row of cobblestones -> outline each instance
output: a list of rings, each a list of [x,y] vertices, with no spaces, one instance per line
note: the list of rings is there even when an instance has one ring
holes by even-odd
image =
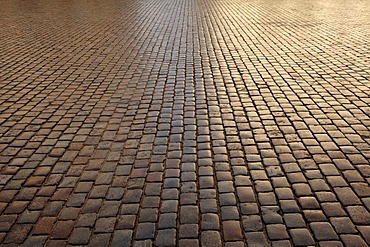
[[[347,2],[341,1],[201,0],[95,1],[0,1],[0,224],[0,246],[108,246],[343,246],[370,246],[370,93],[369,74],[370,4],[366,1]]]

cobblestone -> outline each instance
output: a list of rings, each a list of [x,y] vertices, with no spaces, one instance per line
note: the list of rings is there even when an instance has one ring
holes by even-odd
[[[47,246],[83,245],[88,246],[299,246],[369,246],[370,173],[369,26],[369,1],[299,0],[274,1],[270,0],[204,0],[92,1],[79,2],[42,0],[37,3],[6,1],[0,3],[0,182],[0,246]]]
[[[325,222],[315,222],[310,224],[310,228],[311,228],[315,236],[318,240],[333,240],[338,239],[338,237],[333,228],[329,223]]]
[[[175,246],[176,244],[176,230],[174,229],[165,229],[167,230],[162,230],[158,231],[158,235],[156,239],[156,246]]]
[[[83,245],[88,243],[91,235],[91,230],[88,228],[74,228],[69,239],[69,243],[72,244],[79,245]]]
[[[216,246],[220,247],[221,245],[221,237],[219,233],[220,232],[212,231],[203,231],[201,237],[201,246],[206,246],[204,247],[212,246]]]
[[[117,230],[113,233],[112,246],[125,246],[129,247],[132,240],[133,231],[131,230]]]

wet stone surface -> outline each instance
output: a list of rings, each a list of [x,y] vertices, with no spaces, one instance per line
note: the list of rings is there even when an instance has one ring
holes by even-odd
[[[299,0],[179,0],[13,1],[0,1],[0,246],[49,246],[265,246],[370,246],[370,165],[370,5],[369,1]]]

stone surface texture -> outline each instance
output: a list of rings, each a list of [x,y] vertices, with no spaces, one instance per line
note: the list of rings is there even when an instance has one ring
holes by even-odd
[[[16,1],[2,0],[0,7],[0,246],[108,246],[361,246],[369,245],[370,205],[370,2],[365,0],[353,1],[319,0],[93,0],[89,1],[45,0]]]

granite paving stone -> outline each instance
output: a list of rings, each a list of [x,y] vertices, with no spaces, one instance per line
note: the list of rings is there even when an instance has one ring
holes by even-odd
[[[246,241],[249,246],[265,246],[269,245],[269,241],[264,233],[265,232],[248,232],[250,233],[245,233],[245,235]]]
[[[78,228],[74,228],[71,234],[68,242],[71,244],[78,245],[85,245],[89,242],[91,234],[91,230],[89,228],[85,228],[79,227]]]
[[[241,228],[240,223],[239,221],[224,221],[222,224],[223,232],[223,236],[226,242],[227,241],[232,241],[243,240],[243,236]]]
[[[363,238],[357,235],[343,235],[342,234],[341,239],[344,243],[345,246],[365,246],[369,245],[363,240]]]
[[[0,246],[236,246],[369,246],[370,219],[370,91],[369,77],[370,1],[300,0],[156,0],[134,1],[130,0],[90,1],[39,0],[35,1],[0,1]]]
[[[109,243],[111,235],[112,234],[106,233],[105,234],[101,234],[93,235],[92,234],[91,239],[88,246],[100,246],[102,247],[107,245],[107,243]]]
[[[313,222],[315,223],[310,223],[310,227],[312,230],[315,237],[316,238],[319,240],[333,240],[338,239],[338,237],[333,228],[328,222]]]
[[[298,228],[297,229],[293,229],[289,231],[292,237],[294,246],[307,246],[314,245],[315,243],[315,241],[308,229],[301,228],[303,229]]]
[[[165,247],[174,246],[176,245],[176,230],[174,229],[165,229],[163,230],[159,230],[158,233],[155,244],[157,246],[161,246]]]
[[[123,246],[127,247],[131,246],[131,244],[133,232],[132,230],[116,230],[113,235],[113,240],[112,238],[111,246]]]
[[[220,247],[221,245],[221,236],[219,232],[215,231],[203,231],[201,237],[201,246],[206,246],[204,247],[213,246]]]

